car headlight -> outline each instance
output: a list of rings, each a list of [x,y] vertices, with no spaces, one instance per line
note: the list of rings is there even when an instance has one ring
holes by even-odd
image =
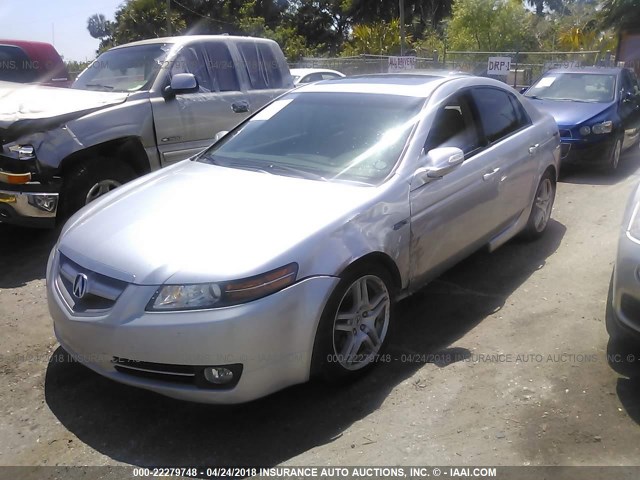
[[[640,201],[634,207],[627,229],[627,236],[635,241],[640,242],[640,218],[639,214],[640,208]]]
[[[579,133],[584,136],[586,136],[590,134],[591,132],[591,128],[588,126],[583,126],[579,129]]]
[[[285,288],[295,282],[298,270],[298,266],[295,262],[285,266],[257,276],[239,280],[226,282],[182,285],[165,285],[159,288],[151,299],[147,306],[147,311],[171,311],[219,308],[249,302],[267,296]]]
[[[611,133],[613,129],[613,123],[610,119],[610,121],[607,121],[593,125],[591,128],[592,133],[597,134],[602,134]]]
[[[35,148],[31,145],[21,145],[17,144],[9,147],[9,150],[17,155],[19,160],[30,160],[35,158]]]

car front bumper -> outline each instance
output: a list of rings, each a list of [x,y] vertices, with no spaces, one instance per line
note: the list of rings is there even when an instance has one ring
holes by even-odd
[[[53,318],[55,334],[62,347],[77,360],[98,373],[119,382],[153,391],[174,398],[205,403],[241,403],[261,397],[291,385],[309,380],[314,338],[319,320],[328,298],[340,279],[327,276],[306,278],[287,288],[262,299],[240,305],[210,310],[154,313],[145,311],[145,307],[158,286],[129,284],[109,311],[99,315],[83,316],[73,312],[66,302],[56,281],[58,256],[53,250],[47,270],[47,289],[49,309]],[[190,381],[170,372],[200,371],[207,366],[226,366],[240,364],[242,371],[238,383],[230,388],[207,385],[201,376]],[[118,362],[128,362],[139,370],[123,370]]]
[[[585,163],[592,164],[607,164],[610,158],[611,150],[613,146],[614,138],[612,135],[605,135],[596,140],[590,139],[561,137],[561,160],[564,163],[579,164]]]
[[[59,203],[59,182],[46,185],[37,182],[15,185],[0,182],[0,222],[32,227],[50,228],[55,226]]]
[[[609,321],[613,321],[627,334],[640,338],[640,243],[630,238],[627,233],[623,233],[618,246],[618,254],[612,282],[610,316]]]

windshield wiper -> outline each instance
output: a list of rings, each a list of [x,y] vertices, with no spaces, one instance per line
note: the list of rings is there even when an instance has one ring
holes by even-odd
[[[296,176],[302,177],[307,179],[316,180],[329,181],[321,175],[315,173],[281,164],[274,165],[269,163],[268,168],[274,170],[278,170],[293,174]]]

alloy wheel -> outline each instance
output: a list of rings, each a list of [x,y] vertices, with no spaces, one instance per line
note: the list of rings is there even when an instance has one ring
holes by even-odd
[[[382,346],[388,331],[390,316],[391,299],[389,291],[384,281],[376,275],[367,275],[359,278],[350,285],[341,299],[333,324],[333,349],[337,362],[344,368],[351,371],[359,370],[374,361]]]
[[[121,185],[121,183],[117,181],[109,179],[105,179],[107,180],[102,180],[93,185],[89,190],[86,196],[85,205],[108,193]]]
[[[554,194],[553,196],[554,188],[552,181],[548,178],[543,178],[538,187],[536,194],[534,208],[534,225],[537,232],[540,232],[544,230],[549,220],[553,204]]]

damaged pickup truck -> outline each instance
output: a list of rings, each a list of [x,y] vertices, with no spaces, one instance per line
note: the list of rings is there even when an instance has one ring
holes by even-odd
[[[253,112],[294,85],[283,54],[276,42],[263,39],[222,35],[173,37],[141,41],[114,48],[99,56],[78,78],[70,90],[0,82],[0,222],[39,227],[54,227],[57,218],[62,218],[133,178],[194,155],[210,145],[217,132],[228,131]]]

